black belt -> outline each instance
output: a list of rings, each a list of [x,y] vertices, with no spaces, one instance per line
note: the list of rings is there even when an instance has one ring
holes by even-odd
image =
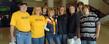
[[[24,33],[28,33],[32,31],[27,31],[27,32],[16,30],[16,31]]]

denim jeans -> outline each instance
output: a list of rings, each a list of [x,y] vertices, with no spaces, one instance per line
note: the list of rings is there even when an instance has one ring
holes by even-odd
[[[55,35],[53,39],[54,39],[55,44],[61,44],[62,43],[61,40],[62,36],[60,35]]]
[[[16,33],[16,40],[17,44],[31,44],[31,33],[29,32],[21,32],[17,30]]]
[[[47,36],[46,37],[47,41],[48,39],[48,44],[53,44],[53,43],[57,44],[61,44],[60,36],[56,35],[49,35]]]
[[[83,40],[82,39],[81,44],[96,44],[96,41],[91,41],[87,40]]]
[[[59,35],[61,42],[61,44],[67,44],[67,34],[61,34]]]
[[[44,44],[44,37],[40,37],[42,38],[32,38],[32,44]]]

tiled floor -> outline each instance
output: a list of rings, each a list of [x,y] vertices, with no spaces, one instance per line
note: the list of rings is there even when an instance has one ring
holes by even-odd
[[[100,37],[97,41],[97,44],[109,44],[109,25],[102,25],[101,28]],[[10,36],[8,35],[10,35],[9,30],[9,28],[0,28],[0,44],[8,44],[10,40],[9,41]]]
[[[9,28],[0,28],[0,44],[8,44],[10,40],[9,38],[10,38]]]

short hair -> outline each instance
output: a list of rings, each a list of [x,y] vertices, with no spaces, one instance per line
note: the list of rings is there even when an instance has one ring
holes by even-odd
[[[64,13],[66,13],[66,7],[64,6],[60,6],[59,8],[59,12],[60,14],[60,9],[63,8],[64,8]]]
[[[82,2],[78,2],[77,5],[77,7],[81,5],[84,6],[84,3]]]
[[[55,10],[52,8],[48,8],[48,12],[53,11]]]
[[[54,12],[55,12],[53,8],[48,8],[48,16],[49,16],[51,11]]]
[[[76,5],[74,3],[72,4],[70,4],[69,8],[73,6],[75,9]]]
[[[18,6],[27,5],[27,3],[19,3]]]
[[[83,8],[83,10],[86,8],[90,9],[90,6],[88,5],[84,5]]]

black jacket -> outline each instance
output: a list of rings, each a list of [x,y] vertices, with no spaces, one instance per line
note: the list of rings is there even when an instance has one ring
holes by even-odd
[[[67,15],[65,13],[64,15],[58,16],[57,21],[57,26],[58,32],[56,33],[61,34],[67,34]]]
[[[68,26],[67,24],[68,28],[68,34],[69,38],[72,38],[77,35],[77,31],[80,27],[80,15],[77,15],[75,12],[74,14],[70,14],[68,18]]]

